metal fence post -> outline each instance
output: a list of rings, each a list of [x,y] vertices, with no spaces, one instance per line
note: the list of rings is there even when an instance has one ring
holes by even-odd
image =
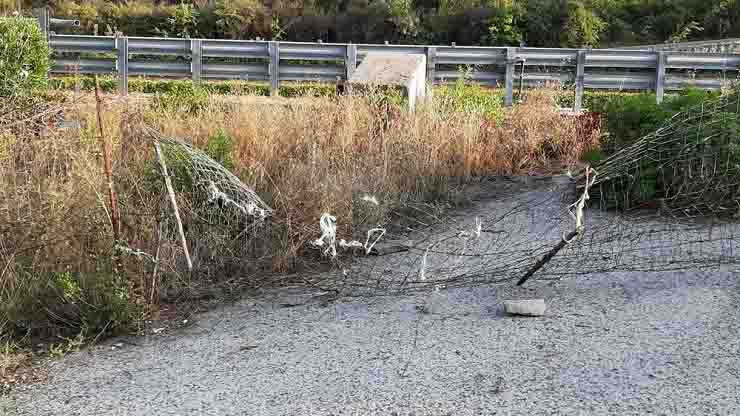
[[[510,47],[506,47],[506,58],[505,81],[505,87],[504,106],[513,106],[513,87],[514,83],[515,63],[515,58],[516,48]]]
[[[46,7],[42,7],[44,8],[37,9],[36,12],[40,28],[44,36],[48,40],[49,20],[50,18],[49,13],[49,9]]]
[[[433,91],[432,87],[435,83],[436,73],[436,56],[437,52],[436,47],[426,47],[426,86],[425,97],[428,102],[431,102],[433,95]]]
[[[435,75],[436,66],[436,51],[437,53],[436,47],[426,47],[426,72],[427,82],[434,85],[436,74]]]
[[[658,104],[662,103],[664,96],[665,77],[665,73],[666,55],[664,51],[657,51],[656,80],[656,100]]]
[[[202,39],[192,39],[191,42],[191,68],[192,78],[193,82],[200,82],[202,75]]]
[[[275,41],[271,41],[268,43],[269,61],[270,92],[270,96],[275,96],[279,95],[279,65],[280,61],[279,52],[279,42]]]
[[[579,112],[582,110],[583,102],[583,98],[585,78],[585,74],[586,50],[579,50],[577,54],[577,65],[576,72],[575,87],[574,112]]]
[[[357,66],[357,46],[353,44],[346,44],[345,61],[345,73],[346,79],[348,82],[351,78]]]
[[[128,64],[128,37],[116,37],[117,59],[117,68],[119,79],[119,92],[121,96],[128,96],[128,75],[129,71]]]

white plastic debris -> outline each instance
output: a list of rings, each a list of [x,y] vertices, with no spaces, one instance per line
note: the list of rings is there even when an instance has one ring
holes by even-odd
[[[366,194],[360,199],[363,201],[379,206],[379,202],[375,196],[368,195]]]
[[[250,200],[243,204],[237,202],[221,191],[213,181],[210,181],[208,186],[209,196],[208,202],[213,203],[219,201],[225,206],[232,205],[245,215],[263,219],[267,217],[267,211],[264,209],[259,207],[255,202]]]
[[[326,247],[323,252],[324,255],[331,255],[331,257],[336,257],[336,217],[335,217],[328,213],[324,213],[319,221],[322,234],[318,240],[314,240],[313,244],[318,247]]]
[[[337,218],[328,213],[324,213],[319,222],[322,235],[318,239],[313,241],[313,245],[319,247],[325,247],[322,254],[336,257],[337,253],[336,248],[336,228]],[[338,245],[343,249],[360,248],[364,248],[366,255],[370,253],[379,240],[385,235],[386,231],[384,228],[373,228],[368,231],[366,240],[364,244],[356,240],[347,241],[341,238]]]

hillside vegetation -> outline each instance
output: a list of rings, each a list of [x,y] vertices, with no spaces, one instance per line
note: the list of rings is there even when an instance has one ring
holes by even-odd
[[[583,135],[578,119],[559,115],[552,92],[544,90],[530,93],[523,104],[504,111],[497,100],[462,100],[482,94],[454,90],[475,88],[461,84],[441,94],[433,106],[409,114],[382,97],[300,98],[290,105],[238,104],[195,91],[180,90],[145,101],[110,101],[102,112],[105,137],[113,143],[113,173],[121,214],[121,240],[114,246],[96,111],[91,97],[70,101],[44,101],[38,112],[21,113],[6,101],[0,131],[4,143],[0,150],[0,268],[3,283],[0,289],[0,328],[13,334],[93,335],[124,329],[151,313],[160,302],[199,296],[213,289],[276,284],[293,272],[303,272],[300,282],[306,283],[307,271],[328,263],[310,243],[320,235],[318,219],[327,211],[338,218],[338,235],[360,239],[368,229],[418,212],[434,212],[441,207],[459,202],[463,187],[483,175],[516,173],[576,163],[582,152],[598,145],[598,127]],[[150,128],[169,137],[182,137],[231,170],[275,210],[268,223],[255,227],[227,218],[217,208],[199,208],[204,196],[175,155],[170,167],[195,268],[190,274],[185,266],[175,225],[170,216],[151,140],[145,132]],[[79,128],[60,128],[59,119],[79,120]],[[158,256],[156,274],[149,256]],[[368,195],[378,204],[367,203]]]
[[[527,46],[546,47],[592,47],[666,42],[740,36],[740,2],[736,0],[701,1],[697,0],[372,0],[275,0],[271,1],[245,0],[158,1],[144,0],[113,1],[91,0],[53,0],[49,2],[36,0],[25,4],[30,7],[49,3],[56,17],[79,18],[82,22],[81,32],[90,33],[97,29],[100,34],[118,32],[133,36],[199,37],[244,39],[257,38],[277,40],[371,43],[391,42],[441,44],[455,42],[462,45],[517,46],[523,41]],[[4,7],[11,8],[15,1]]]

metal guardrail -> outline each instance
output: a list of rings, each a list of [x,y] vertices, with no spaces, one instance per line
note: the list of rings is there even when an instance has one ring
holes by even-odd
[[[648,45],[640,45],[620,48],[630,50],[638,50],[659,51],[657,50],[713,53],[731,53],[740,52],[740,38],[729,38],[717,40],[698,41],[671,43]]]
[[[276,94],[281,81],[312,81],[335,82],[348,79],[366,54],[374,52],[427,55],[427,78],[435,83],[452,82],[463,76],[486,85],[502,85],[506,90],[505,101],[508,106],[513,102],[514,85],[521,80],[523,87],[534,87],[553,82],[572,83],[575,87],[575,110],[580,111],[584,89],[637,90],[656,90],[658,102],[662,100],[665,91],[677,90],[689,86],[705,89],[719,90],[726,81],[740,78],[740,54],[720,54],[622,49],[607,50],[503,47],[485,47],[343,44],[227,40],[58,35],[51,33],[49,37],[50,48],[57,54],[51,72],[61,74],[77,73],[84,74],[117,73],[120,81],[120,93],[127,94],[129,75],[155,77],[191,78],[195,80],[248,80],[269,81],[272,93]],[[471,69],[465,74],[457,69],[463,65]]]
[[[39,25],[41,29],[44,34],[48,33],[50,28],[55,27],[80,27],[80,21],[78,20],[62,19],[52,18],[49,13],[49,8],[43,8],[38,10],[37,17]]]

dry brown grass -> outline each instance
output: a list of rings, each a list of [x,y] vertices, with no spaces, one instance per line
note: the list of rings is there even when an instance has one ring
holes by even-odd
[[[160,248],[159,277],[153,282],[151,264],[143,260],[114,256],[100,149],[96,136],[95,107],[89,102],[66,105],[65,116],[83,121],[81,131],[52,129],[41,136],[31,125],[3,129],[0,150],[0,296],[4,321],[15,330],[45,331],[65,327],[105,333],[133,317],[129,312],[117,308],[193,294],[193,289],[225,282],[257,285],[272,282],[267,276],[305,270],[324,261],[308,243],[319,236],[318,218],[327,211],[338,218],[338,234],[359,239],[367,228],[389,222],[408,204],[455,199],[468,181],[482,175],[521,174],[553,166],[575,164],[584,148],[595,145],[598,131],[584,137],[575,119],[561,116],[554,107],[554,94],[549,91],[530,92],[525,103],[507,111],[500,123],[468,114],[439,114],[432,106],[412,114],[397,110],[387,111],[358,98],[346,98],[309,105],[213,105],[198,113],[168,113],[149,108],[143,103],[110,101],[104,114],[105,133],[115,141],[114,168],[123,222],[122,235],[130,247],[153,254]],[[162,199],[161,178],[155,173],[151,143],[142,133],[144,123],[169,136],[181,137],[204,149],[218,133],[231,139],[234,172],[276,210],[272,220],[259,228],[244,234],[244,224],[214,223],[188,203],[188,195],[182,195],[185,227],[195,263],[195,274],[186,273],[172,222],[166,220],[168,210]],[[364,195],[377,197],[378,207],[361,200]]]

